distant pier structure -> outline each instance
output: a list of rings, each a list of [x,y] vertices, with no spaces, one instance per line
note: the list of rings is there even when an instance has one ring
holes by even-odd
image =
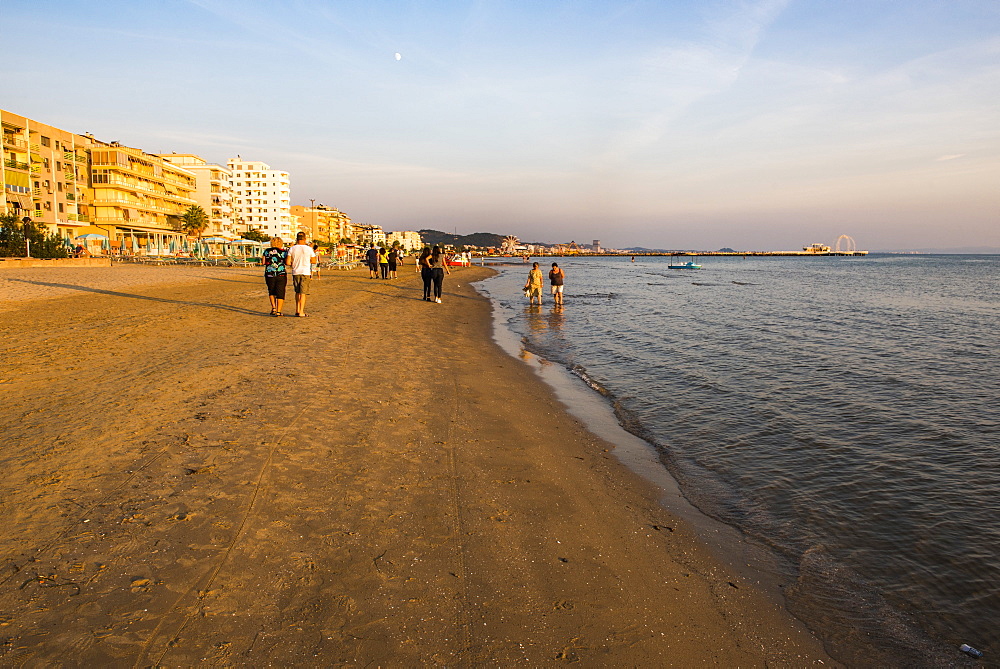
[[[835,243],[834,248],[828,245],[817,243],[802,247],[802,254],[807,255],[846,255],[850,256],[859,255],[866,255],[868,251],[858,251],[855,240],[849,236],[845,234],[839,236]]]

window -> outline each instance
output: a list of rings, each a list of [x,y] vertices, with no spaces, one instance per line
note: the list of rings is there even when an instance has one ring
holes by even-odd
[[[61,149],[59,140],[55,140],[55,142],[54,147],[57,151]]]
[[[43,162],[44,168],[48,171],[50,168],[50,162],[49,158],[43,158]]]
[[[41,141],[41,145],[45,147],[50,147],[50,138],[43,136],[41,136],[40,141]]]
[[[64,211],[64,207],[63,203],[58,203],[58,209],[59,213],[63,213]]]
[[[63,183],[61,182],[57,182],[57,190],[58,192],[62,192],[63,190]]]

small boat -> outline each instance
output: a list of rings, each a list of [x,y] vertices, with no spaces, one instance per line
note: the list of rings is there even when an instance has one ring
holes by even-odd
[[[697,264],[693,261],[689,261],[675,264],[673,262],[667,266],[670,269],[701,269],[703,265]]]

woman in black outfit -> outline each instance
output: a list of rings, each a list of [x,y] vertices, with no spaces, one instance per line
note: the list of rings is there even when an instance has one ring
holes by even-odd
[[[428,261],[431,254],[430,248],[424,247],[418,260],[418,265],[423,283],[423,301],[431,301],[432,270]]]
[[[441,299],[444,276],[446,272],[450,275],[450,271],[447,266],[446,257],[442,253],[440,247],[435,246],[427,262],[431,268],[432,274],[431,274],[434,290],[434,302],[441,303]]]

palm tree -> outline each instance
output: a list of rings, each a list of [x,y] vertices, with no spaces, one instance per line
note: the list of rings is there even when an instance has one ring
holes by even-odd
[[[198,205],[191,205],[184,213],[181,218],[180,229],[190,235],[194,235],[200,238],[202,233],[208,228],[210,223],[209,218],[205,210]]]

